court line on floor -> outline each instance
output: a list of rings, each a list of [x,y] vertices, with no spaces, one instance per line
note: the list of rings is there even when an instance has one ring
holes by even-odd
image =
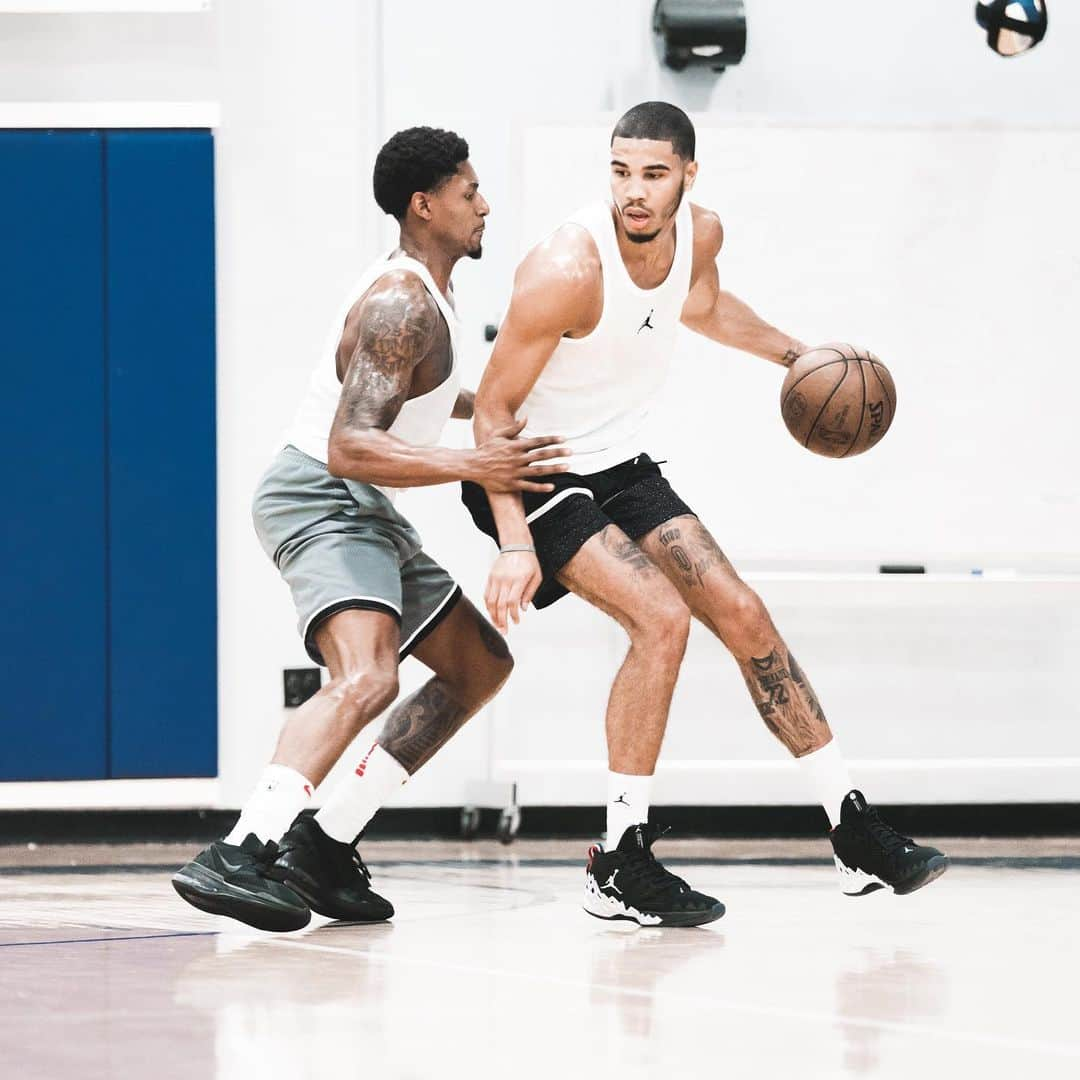
[[[64,944],[104,943],[116,941],[154,940],[169,938],[218,936],[221,931],[188,931],[184,932],[171,932],[156,934],[134,935],[121,935],[110,937],[70,939],[53,939],[41,941],[9,942],[0,942],[0,948],[38,946]]]
[[[651,1000],[671,1000],[703,1009],[718,1009],[751,1015],[820,1024],[835,1024],[907,1035],[918,1035],[964,1043],[977,1043],[992,1047],[1080,1059],[1080,1045],[1052,1043],[1039,1040],[1007,1037],[986,1033],[943,1029],[925,1025],[860,1017],[846,1017],[831,1013],[771,1006],[755,1006],[733,1001],[667,992],[648,991],[617,985],[509,969],[445,962],[419,956],[392,956],[364,949],[319,944],[294,938],[281,938],[283,944],[301,949],[360,958],[386,966],[401,964],[438,969],[457,973],[547,983],[566,988],[603,991],[617,996]]]
[[[471,868],[475,867],[542,868],[579,868],[584,866],[585,859],[548,858],[531,856],[517,857],[510,855],[504,858],[483,857],[464,859],[445,858],[429,859],[366,859],[367,866],[382,868],[394,867]],[[175,872],[175,863],[137,863],[127,864],[13,866],[0,868],[0,876],[61,875],[66,874],[75,875],[128,873],[139,874]],[[984,867],[1002,869],[1044,869],[1068,871],[1080,870],[1080,855],[1057,856],[950,856],[950,864],[955,867]],[[718,866],[787,867],[834,866],[832,857],[706,857],[672,856],[662,860],[667,866]]]
[[[524,857],[515,859],[511,856],[504,859],[485,857],[464,860],[460,859],[373,859],[366,861],[369,867],[423,866],[467,869],[471,867],[582,868],[587,860],[537,857]],[[663,858],[663,865],[670,866],[736,867],[740,866],[763,867],[834,867],[833,856],[821,857],[706,857],[674,856]],[[1080,870],[1080,856],[949,856],[950,866],[987,867],[1002,869],[1029,869]]]
[[[558,902],[558,895],[546,889],[518,885],[446,879],[440,883],[445,887],[474,891],[483,890],[512,895],[506,904],[496,907],[483,907],[474,911],[437,914],[409,915],[406,921],[410,923],[427,922],[452,919],[458,922],[472,918],[485,918],[496,912],[521,911]],[[218,936],[222,931],[179,931],[140,935],[119,935],[112,937],[49,940],[30,942],[0,942],[0,947],[36,945],[98,943],[106,941],[120,941],[189,936]],[[394,882],[407,882],[424,886],[431,885],[431,877],[392,873],[387,877]],[[346,920],[340,920],[341,927],[359,925]],[[334,926],[333,921],[321,926]],[[100,927],[106,931],[110,927]]]

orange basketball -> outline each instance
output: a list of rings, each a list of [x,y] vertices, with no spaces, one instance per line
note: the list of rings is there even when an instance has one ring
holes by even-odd
[[[863,453],[880,441],[891,425],[895,411],[896,393],[893,379],[884,364],[870,352],[843,343],[832,343],[812,349],[800,356],[788,371],[781,390],[781,415],[791,435],[812,452],[829,457],[848,457]]]

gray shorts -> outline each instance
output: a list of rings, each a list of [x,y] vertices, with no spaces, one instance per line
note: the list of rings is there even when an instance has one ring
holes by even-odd
[[[312,635],[329,616],[347,608],[386,611],[398,619],[401,629],[400,656],[407,656],[453,608],[462,592],[447,572],[422,551],[419,534],[382,493],[368,484],[331,477],[325,465],[289,445],[279,452],[257,486],[253,503],[253,518],[259,541],[290,587],[305,648],[315,663],[326,666]]]

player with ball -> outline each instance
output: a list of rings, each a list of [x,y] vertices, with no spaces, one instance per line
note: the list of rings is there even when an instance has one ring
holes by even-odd
[[[500,544],[484,598],[495,624],[504,631],[530,602],[542,609],[572,591],[618,621],[629,635],[630,649],[613,682],[606,715],[608,750],[607,846],[589,850],[584,908],[596,917],[686,927],[721,917],[724,904],[693,889],[657,862],[651,847],[662,830],[648,821],[650,788],[692,616],[706,625],[733,655],[764,723],[797,760],[827,815],[843,892],[857,896],[886,886],[903,895],[944,873],[948,860],[939,850],[920,845],[893,830],[854,787],[815,692],[755,592],[741,580],[705,526],[668,483],[641,443],[643,422],[666,377],[678,325],[789,368],[782,392],[782,415],[791,432],[812,451],[842,458],[863,452],[885,435],[895,408],[896,392],[885,366],[870,354],[839,343],[812,350],[760,319],[747,305],[719,287],[716,262],[724,234],[717,215],[688,201],[697,171],[694,128],[685,113],[666,102],[647,102],[631,108],[617,123],[611,139],[611,198],[583,208],[526,256],[516,273],[511,303],[476,396],[474,430],[478,443],[519,418],[528,418],[523,435],[553,432],[572,452],[568,471],[547,476],[553,491],[502,495],[466,482],[462,497],[477,526]]]

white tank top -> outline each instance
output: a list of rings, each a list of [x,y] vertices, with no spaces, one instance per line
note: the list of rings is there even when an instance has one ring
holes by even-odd
[[[693,224],[689,201],[684,200],[676,216],[674,260],[665,281],[653,289],[641,289],[632,281],[619,252],[610,203],[600,202],[586,207],[567,220],[588,230],[597,246],[602,266],[603,308],[598,324],[585,338],[562,338],[517,414],[529,417],[525,436],[559,435],[574,454],[567,459],[573,473],[592,474],[641,454],[642,429],[653,402],[665,382],[681,312],[690,288],[693,251]]]
[[[388,430],[389,434],[415,446],[429,446],[437,443],[456,403],[460,382],[457,360],[457,320],[455,312],[434,281],[427,267],[411,257],[390,252],[373,263],[352,287],[337,313],[320,353],[307,389],[285,440],[309,456],[326,464],[328,457],[328,437],[340,400],[342,385],[338,378],[336,356],[346,318],[353,305],[381,276],[394,271],[407,270],[416,274],[435,301],[448,327],[451,352],[451,369],[446,379],[431,391],[405,401]],[[378,487],[391,501],[399,489]]]

